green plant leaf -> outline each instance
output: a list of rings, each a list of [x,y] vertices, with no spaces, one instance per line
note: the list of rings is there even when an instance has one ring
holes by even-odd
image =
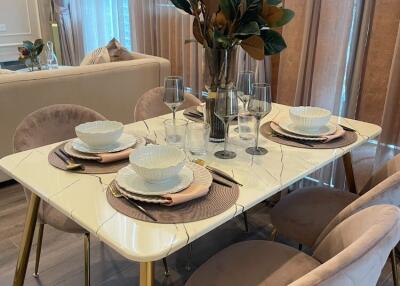
[[[241,42],[241,46],[251,57],[255,59],[260,60],[264,59],[264,42],[262,38],[258,36],[254,35],[246,39]]]
[[[175,7],[184,11],[191,15],[193,14],[192,11],[191,3],[186,0],[171,0],[171,1],[175,6]]]
[[[43,45],[43,40],[41,39],[36,39],[34,43],[35,48],[36,47],[40,47],[38,46]]]
[[[258,17],[258,15],[262,7],[262,1],[260,0],[246,0],[246,6],[245,13],[242,15],[241,20],[242,23],[246,23],[248,22],[255,21]]]
[[[220,0],[219,5],[223,13],[230,21],[234,21],[236,14],[240,11],[238,11],[240,3],[240,0]]]
[[[277,32],[273,30],[268,29],[264,29],[262,30],[261,31],[261,35],[260,35],[264,42],[264,54],[267,55],[273,55],[279,53],[287,47],[286,43],[280,33]]]
[[[23,47],[27,48],[28,50],[32,50],[34,48],[34,44],[30,41],[23,41]]]
[[[237,29],[234,34],[236,36],[245,36],[256,35],[260,35],[260,29],[258,23],[255,21],[251,21],[253,22],[245,23],[241,24]]]

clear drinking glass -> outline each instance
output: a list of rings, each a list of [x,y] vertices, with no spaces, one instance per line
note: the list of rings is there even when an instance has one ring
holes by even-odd
[[[168,119],[164,121],[165,135],[165,139],[167,144],[170,145],[183,149],[185,148],[186,135],[186,131],[188,122],[186,120],[180,119]]]
[[[248,109],[251,114],[256,118],[256,138],[255,147],[250,147],[246,149],[246,152],[252,155],[265,155],[267,152],[266,148],[258,147],[260,122],[262,118],[269,114],[272,108],[271,97],[271,85],[264,83],[254,83],[253,86],[253,95],[250,99]]]
[[[49,41],[46,43],[47,49],[46,53],[47,55],[47,66],[49,70],[58,69],[58,67],[59,67],[57,58],[54,52],[54,47],[53,42]]]
[[[244,107],[244,111],[247,111],[249,101],[253,91],[252,86],[255,81],[255,76],[254,72],[250,71],[243,71],[245,72],[240,72],[239,75],[237,85],[238,96],[239,98],[243,103]]]
[[[163,100],[166,105],[172,110],[173,114],[173,119],[175,119],[175,114],[178,107],[183,103],[184,99],[184,95],[183,78],[179,76],[168,76],[164,81],[164,95]]]
[[[219,88],[217,92],[217,96],[215,104],[215,115],[224,123],[225,131],[225,136],[224,149],[223,151],[219,151],[214,154],[217,157],[221,159],[231,159],[236,157],[236,153],[231,151],[227,151],[228,139],[228,132],[229,124],[238,114],[238,103],[237,90],[230,88]]]
[[[202,122],[193,122],[188,124],[188,145],[190,153],[194,155],[205,155],[207,152],[207,147],[209,139],[210,131],[210,126],[208,123]]]
[[[255,132],[256,122],[255,118],[251,113],[247,112],[240,112],[238,116],[238,122],[239,128],[238,126],[239,137],[244,140],[250,140],[254,139],[255,135]]]

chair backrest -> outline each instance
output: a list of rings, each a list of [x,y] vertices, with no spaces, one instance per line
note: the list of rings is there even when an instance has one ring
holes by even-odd
[[[82,106],[67,104],[58,104],[45,107],[33,112],[24,118],[17,128],[14,134],[13,141],[14,152],[19,152],[54,143],[76,137],[75,132],[75,126],[87,122],[99,120],[105,120],[105,117],[98,113],[88,108]]]
[[[353,215],[342,222],[333,229],[322,241],[313,253],[313,257],[322,263],[321,265],[297,280],[290,284],[290,286],[332,286],[336,285],[347,286],[353,286],[360,285],[367,286],[376,284],[390,252],[400,239],[400,211],[398,207],[391,205],[377,205],[365,209]]]
[[[364,188],[359,192],[359,194],[363,194],[365,193],[377,185],[390,176],[399,171],[400,171],[400,154],[398,154],[390,160],[386,162],[386,164],[373,174],[366,184]]]
[[[349,205],[343,209],[340,213],[335,216],[324,229],[318,237],[313,247],[315,249],[328,233],[336,226],[341,222],[350,216],[359,211],[370,206],[381,204],[391,204],[396,206],[400,206],[400,171],[395,173],[377,185],[372,189],[354,201]]]
[[[134,111],[134,118],[135,122],[140,121],[159,116],[170,113],[172,111],[163,103],[163,97],[164,87],[158,87],[150,90],[145,93],[139,98]],[[191,106],[196,106],[201,104],[201,101],[193,95],[188,93],[184,93],[184,101],[182,105],[177,110],[182,110]]]

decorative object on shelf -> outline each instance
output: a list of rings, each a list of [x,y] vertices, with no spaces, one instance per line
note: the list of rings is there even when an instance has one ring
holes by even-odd
[[[41,70],[41,65],[39,60],[39,56],[43,50],[44,46],[43,40],[41,39],[36,39],[34,43],[30,41],[23,41],[23,45],[17,48],[20,54],[19,57],[19,61],[24,62],[25,64],[29,69],[29,71],[34,71],[35,69],[40,70]]]
[[[294,12],[288,9],[283,8],[280,0],[170,0],[176,7],[194,16],[193,29],[194,38],[203,46],[205,50],[203,70],[205,87],[208,92],[206,108],[206,118],[211,127],[210,141],[219,142],[224,141],[224,131],[223,124],[214,114],[216,92],[219,87],[226,88],[232,87],[236,79],[236,72],[235,67],[237,46],[239,45],[252,57],[260,61],[266,56],[276,54],[286,48],[286,44],[280,33],[272,29],[281,27],[288,23],[294,16]]]

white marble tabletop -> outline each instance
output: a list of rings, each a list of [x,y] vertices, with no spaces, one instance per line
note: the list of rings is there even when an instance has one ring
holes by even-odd
[[[245,152],[245,147],[251,146],[250,142],[240,140],[235,132],[231,132],[230,149],[237,153],[237,158],[230,160],[221,160],[213,156],[214,151],[222,149],[224,144],[209,144],[208,155],[202,157],[208,164],[231,174],[244,185],[240,190],[239,198],[236,204],[220,215],[200,221],[181,224],[162,224],[143,222],[127,217],[113,209],[107,202],[105,191],[108,185],[114,178],[116,174],[98,175],[86,175],[62,171],[49,165],[47,158],[49,151],[58,144],[55,144],[7,156],[0,160],[0,168],[10,176],[35,193],[42,199],[78,223],[125,257],[134,261],[141,262],[155,261],[167,256],[181,248],[246,210],[268,198],[286,187],[364,143],[369,139],[379,135],[382,130],[379,126],[354,120],[333,118],[333,120],[357,130],[358,138],[357,142],[344,148],[318,150],[289,147],[272,142],[260,136],[260,145],[268,149],[268,154],[264,156],[251,156]],[[164,144],[164,131],[162,121],[172,116],[167,115],[127,125],[124,131],[157,140],[159,144]],[[264,121],[286,116],[288,107],[274,103],[272,112]],[[182,117],[181,111],[178,116]]]

